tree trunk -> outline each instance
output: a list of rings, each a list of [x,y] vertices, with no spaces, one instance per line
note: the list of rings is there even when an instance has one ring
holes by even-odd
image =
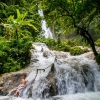
[[[85,28],[81,27],[78,26],[79,34],[87,40],[87,41],[90,45],[95,56],[99,55],[98,54],[95,47],[94,42],[91,36],[87,30]]]

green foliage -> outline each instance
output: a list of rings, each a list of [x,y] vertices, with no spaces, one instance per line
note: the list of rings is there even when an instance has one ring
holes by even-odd
[[[100,54],[95,57],[96,61],[100,64]]]
[[[29,64],[30,60],[30,53],[29,51],[32,47],[32,43],[30,39],[32,39],[28,37],[24,37],[19,40],[14,39],[8,40],[4,38],[0,38],[1,39],[0,46],[1,47],[0,50],[0,73],[11,72],[11,71],[15,71],[19,70],[23,68]]]
[[[31,42],[33,38],[31,37],[34,37],[40,33],[41,29],[41,18],[38,13],[38,8],[37,1],[35,0],[1,0],[0,3],[0,73],[11,72],[11,71],[15,71],[19,70],[23,68],[29,64],[30,54],[30,50],[32,47],[32,42]],[[36,28],[37,26],[38,28],[38,32]],[[16,14],[16,10],[17,8],[17,12]],[[34,27],[35,25],[36,27]]]
[[[72,29],[69,31],[74,30],[74,31],[76,30],[78,35],[82,36],[88,43],[91,47],[95,56],[98,55],[97,51],[96,51],[93,39],[91,36],[91,33],[89,33],[89,30],[92,29],[95,31],[95,29],[98,30],[100,30],[100,11],[99,13],[100,7],[99,8],[100,4],[100,0],[94,0],[96,1],[92,0],[38,0],[41,1],[40,4],[42,9],[44,10],[45,18],[46,19],[49,26],[51,26],[51,31],[52,29],[52,25],[54,26],[53,29],[57,35],[57,33],[65,33],[67,33],[65,34],[70,33],[66,30]]]
[[[19,0],[15,0],[11,1],[13,0],[3,1],[3,0],[0,2],[0,7],[1,5],[2,9],[0,9],[0,22],[6,25],[7,24],[6,21],[9,16],[13,16],[15,17],[11,20],[15,20],[15,21],[17,25],[18,27],[18,25],[22,20],[20,18],[21,17],[26,14],[26,16],[23,16],[26,18],[22,19],[24,20],[23,24],[25,25],[23,27],[22,22],[20,26],[22,27],[20,27],[21,29],[22,30],[18,29],[20,30],[17,30],[19,34],[18,35],[22,37],[25,35],[24,32],[24,30],[26,30],[30,32],[33,37],[37,36],[40,32],[41,30],[41,18],[38,13],[38,8],[37,1],[35,0],[29,1],[25,0],[21,0],[17,1]],[[16,31],[11,28],[10,28],[10,32],[8,31],[7,33],[11,33],[8,35],[10,38],[13,38],[14,34],[11,34],[16,32]],[[0,26],[0,36],[2,33],[2,36],[4,36],[5,32],[1,30],[3,30],[3,27]],[[18,13],[20,14],[16,13],[16,9],[19,9],[20,12]],[[26,22],[30,20],[31,19],[30,25],[29,22],[27,24]],[[38,31],[34,30],[37,28],[35,27],[38,27]],[[9,30],[9,28],[8,28],[4,30]],[[16,24],[14,23],[11,24],[14,25]],[[12,37],[10,36],[9,35],[13,35]],[[18,19],[18,15],[20,15],[19,17]],[[21,20],[16,20],[19,19]],[[14,26],[12,27],[15,28]],[[26,13],[27,11],[27,14]]]
[[[97,41],[95,43],[96,46],[100,46],[100,39],[97,39]]]
[[[55,46],[56,48],[57,41],[53,39],[49,38],[41,37],[43,36],[39,36],[35,38],[34,42],[41,42],[46,44],[50,49],[54,50]]]
[[[5,63],[4,63],[3,67],[2,71],[3,69],[3,73],[8,72],[12,72],[17,71],[21,69],[21,67],[18,63],[18,62],[13,59],[8,57],[8,61]]]
[[[55,39],[41,37],[37,37],[34,42],[40,42],[44,43],[52,50],[62,51],[69,52],[73,55],[78,55],[83,53],[88,52],[88,48],[86,48],[86,47],[82,49],[79,47],[77,47],[75,41],[71,40],[61,41],[59,43],[59,39],[57,40],[53,40]]]
[[[15,19],[13,15],[11,15],[7,18],[7,22],[4,24],[5,23],[0,24],[3,25],[6,31],[5,34],[5,36],[8,40],[10,38],[19,39],[19,38],[24,36],[22,28],[23,26],[27,25],[33,28],[35,29],[33,30],[37,30],[37,28],[33,25],[30,23],[34,21],[29,19],[27,20],[25,20],[25,17],[27,13],[21,14],[17,8],[17,18]]]
[[[59,49],[57,50],[62,51],[69,52],[71,47],[69,47],[71,46],[63,42],[62,42],[57,46],[56,50]]]
[[[76,44],[74,40],[69,39],[66,41],[66,45],[67,44],[71,46],[75,46]]]
[[[84,53],[82,49],[80,47],[74,46],[76,47],[72,47],[70,50],[70,53],[73,55],[79,55],[83,53]]]
[[[83,50],[84,53],[88,52],[88,50],[89,52],[88,47],[85,47]]]
[[[86,42],[88,41],[84,41],[86,40],[84,39],[80,36],[77,36],[73,39],[71,40],[75,42],[75,45],[80,46],[88,46],[90,45]]]
[[[72,47],[71,46],[70,51],[71,55],[78,55],[82,54],[86,52],[88,52],[88,48],[86,47],[82,49],[80,47],[76,46]]]
[[[23,6],[25,1],[26,0],[0,0],[2,2],[6,3],[8,5],[18,5]]]

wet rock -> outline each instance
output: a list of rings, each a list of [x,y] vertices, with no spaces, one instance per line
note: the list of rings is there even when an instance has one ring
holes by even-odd
[[[4,87],[0,87],[0,90],[4,89],[2,88]]]
[[[40,60],[37,59],[32,59],[31,62],[35,62],[35,63]]]
[[[90,53],[86,53],[85,57],[89,59],[94,59],[94,55],[93,52],[88,52]]]
[[[60,97],[53,97],[52,100],[62,100],[62,98]]]
[[[1,79],[0,86],[3,86],[4,83]]]
[[[96,47],[97,52],[100,54],[100,47]]]
[[[11,74],[3,76],[1,80],[2,80],[0,83],[0,95],[7,95],[9,92],[11,90],[19,85],[22,78],[20,77],[24,74],[27,74],[25,73],[15,73]]]
[[[50,96],[54,96],[57,95],[57,88],[56,81],[56,77],[54,72],[53,72],[49,73],[49,75],[47,76],[49,87],[49,94]]]
[[[29,98],[32,97],[32,86],[31,86],[28,91],[28,96]]]
[[[61,52],[55,51],[52,52],[58,60],[59,59],[68,58],[66,57],[70,54],[68,52],[64,52],[60,51]]]
[[[55,71],[54,64],[54,62],[51,67],[51,72],[54,72]]]
[[[58,65],[61,65],[63,62],[60,60],[56,58],[56,61]]]
[[[45,43],[34,43],[32,44],[35,49],[35,50],[43,52],[44,51],[45,51],[49,50]]]
[[[48,57],[48,56],[52,55],[50,51],[44,51],[43,54],[44,57]]]
[[[94,91],[94,79],[95,79],[93,74],[92,70],[91,70],[89,65],[86,64],[81,66],[82,68],[81,73],[83,77],[83,78],[86,88],[87,86],[89,91]]]

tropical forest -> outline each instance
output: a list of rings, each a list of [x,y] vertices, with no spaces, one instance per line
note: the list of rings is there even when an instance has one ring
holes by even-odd
[[[0,100],[99,100],[100,90],[100,0],[0,0]],[[21,88],[18,87],[21,86]]]

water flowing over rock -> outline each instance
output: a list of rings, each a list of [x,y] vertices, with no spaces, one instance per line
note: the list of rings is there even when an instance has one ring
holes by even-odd
[[[16,87],[17,87],[21,80],[21,76],[27,74],[23,72],[19,73],[21,72],[17,72],[17,73],[6,74],[1,78],[0,79],[0,87],[1,87],[0,91],[0,95],[7,95],[11,89],[15,88]]]
[[[52,100],[100,100],[100,92],[93,93],[95,92],[92,92],[88,93],[80,93],[72,95],[73,94],[69,95],[61,96],[56,96],[51,99]]]
[[[43,43],[34,43],[33,45],[35,49],[36,50],[31,50],[31,59],[29,67],[24,70],[24,74],[26,74],[28,75],[26,79],[28,80],[28,84],[26,88],[25,88],[20,96],[22,97],[20,98],[16,98],[11,95],[11,100],[54,100],[88,100],[84,98],[86,97],[89,100],[99,100],[100,98],[98,95],[100,94],[100,66],[94,61],[96,60],[86,58],[85,54],[84,54],[77,56],[71,56],[69,52],[65,52],[59,51],[61,52],[56,51],[52,51]],[[8,89],[7,92],[14,88],[14,86],[18,85],[20,80],[20,77],[17,84],[16,85],[11,82],[10,85],[11,83],[13,87],[12,88],[9,84],[5,89]],[[15,73],[11,78],[6,77],[5,85],[8,81],[12,81],[14,75],[14,80],[16,75]],[[10,97],[6,97],[0,97],[0,100],[10,100]],[[18,74],[17,72],[17,79],[13,82],[16,82],[16,81],[21,74]],[[4,95],[7,94],[7,93],[4,94],[4,92],[3,90],[1,95]],[[97,96],[97,98],[92,98],[93,94],[95,96]],[[4,82],[3,79],[1,83],[1,87]]]

